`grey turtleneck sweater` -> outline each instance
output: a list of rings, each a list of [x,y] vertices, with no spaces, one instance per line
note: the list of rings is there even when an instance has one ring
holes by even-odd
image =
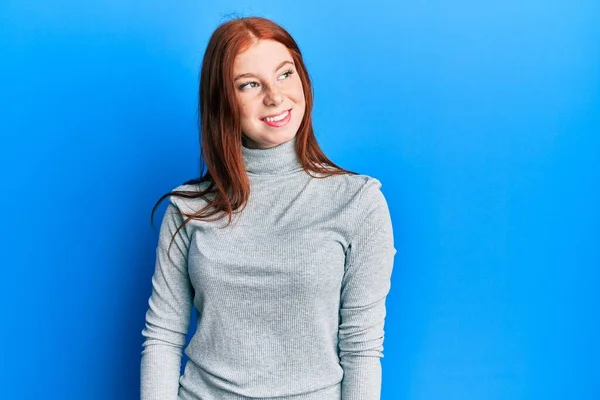
[[[295,138],[271,149],[243,149],[243,156],[251,186],[250,197],[245,210],[234,218],[233,224],[225,228],[226,217],[217,222],[189,221],[176,238],[167,257],[167,248],[174,232],[182,221],[181,211],[190,213],[202,207],[204,200],[170,197],[160,230],[149,306],[146,315],[141,363],[141,400],[240,400],[251,399],[290,400],[379,400],[381,390],[381,358],[383,353],[385,302],[390,286],[395,249],[390,214],[378,179],[365,175],[343,175],[317,179],[303,172],[295,152]],[[181,376],[180,369],[183,349],[192,311],[198,316],[195,332],[185,351],[189,359]],[[199,190],[192,185],[181,185],[176,190]]]

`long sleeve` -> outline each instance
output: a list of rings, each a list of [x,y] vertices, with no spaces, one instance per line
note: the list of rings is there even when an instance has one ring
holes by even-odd
[[[144,338],[140,370],[140,378],[141,400],[176,400],[178,396],[182,351],[189,325],[193,292],[187,269],[187,256],[190,242],[185,227],[179,230],[169,250],[171,239],[183,220],[178,208],[173,202],[173,198],[169,198],[169,203],[162,221],[156,251],[155,270],[152,279],[152,293],[148,301],[149,305],[145,318],[145,327],[142,332]]]
[[[384,320],[386,313],[385,300],[391,286],[391,276],[395,251],[391,219],[387,203],[380,189],[381,183],[373,177],[364,186],[359,194],[354,221],[353,232],[346,254],[345,273],[342,281],[339,334],[339,347],[340,363],[344,372],[342,384],[342,400],[380,400],[381,388],[382,373],[380,360],[383,356]]]

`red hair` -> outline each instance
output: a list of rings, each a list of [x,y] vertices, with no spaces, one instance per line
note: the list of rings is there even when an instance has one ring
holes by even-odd
[[[203,58],[199,89],[199,129],[202,157],[207,170],[205,174],[199,178],[185,182],[185,184],[208,183],[205,189],[200,191],[172,191],[162,196],[152,209],[151,222],[157,206],[168,196],[178,196],[188,198],[206,197],[207,205],[193,214],[184,214],[187,218],[177,230],[175,234],[191,219],[205,219],[219,213],[228,214],[230,224],[233,212],[244,208],[249,196],[249,180],[242,155],[242,134],[239,109],[236,100],[233,79],[233,66],[235,57],[260,40],[274,40],[284,45],[290,52],[303,86],[306,107],[304,115],[296,135],[296,152],[306,173],[315,172],[323,175],[316,178],[342,174],[357,174],[336,165],[324,154],[317,143],[314,133],[311,115],[313,104],[313,93],[310,78],[297,43],[284,28],[270,20],[260,17],[244,17],[232,19],[218,26],[210,38]]]

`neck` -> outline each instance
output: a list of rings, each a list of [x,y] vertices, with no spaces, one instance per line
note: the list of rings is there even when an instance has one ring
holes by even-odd
[[[247,173],[258,175],[278,175],[301,170],[302,168],[300,161],[296,153],[296,135],[290,140],[270,148],[263,149],[257,148],[249,148],[242,144],[242,153]]]

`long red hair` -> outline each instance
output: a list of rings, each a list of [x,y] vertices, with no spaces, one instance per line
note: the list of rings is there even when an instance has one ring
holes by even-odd
[[[318,178],[342,174],[357,174],[336,165],[323,153],[316,141],[312,123],[313,92],[310,78],[297,43],[284,28],[272,21],[261,17],[243,17],[230,20],[217,27],[207,45],[202,64],[199,88],[199,134],[202,158],[207,171],[199,178],[188,181],[183,184],[209,183],[204,189],[199,191],[172,191],[162,196],[154,206],[151,216],[151,224],[157,207],[167,196],[176,196],[188,198],[204,197],[208,204],[193,214],[184,214],[187,218],[176,231],[174,236],[191,219],[207,219],[213,215],[226,213],[231,223],[233,213],[244,208],[250,193],[249,180],[242,155],[242,133],[240,119],[240,111],[236,103],[233,78],[233,66],[235,57],[261,39],[275,40],[287,47],[291,54],[303,86],[306,107],[304,115],[296,136],[296,152],[306,173],[315,172],[321,174]]]

